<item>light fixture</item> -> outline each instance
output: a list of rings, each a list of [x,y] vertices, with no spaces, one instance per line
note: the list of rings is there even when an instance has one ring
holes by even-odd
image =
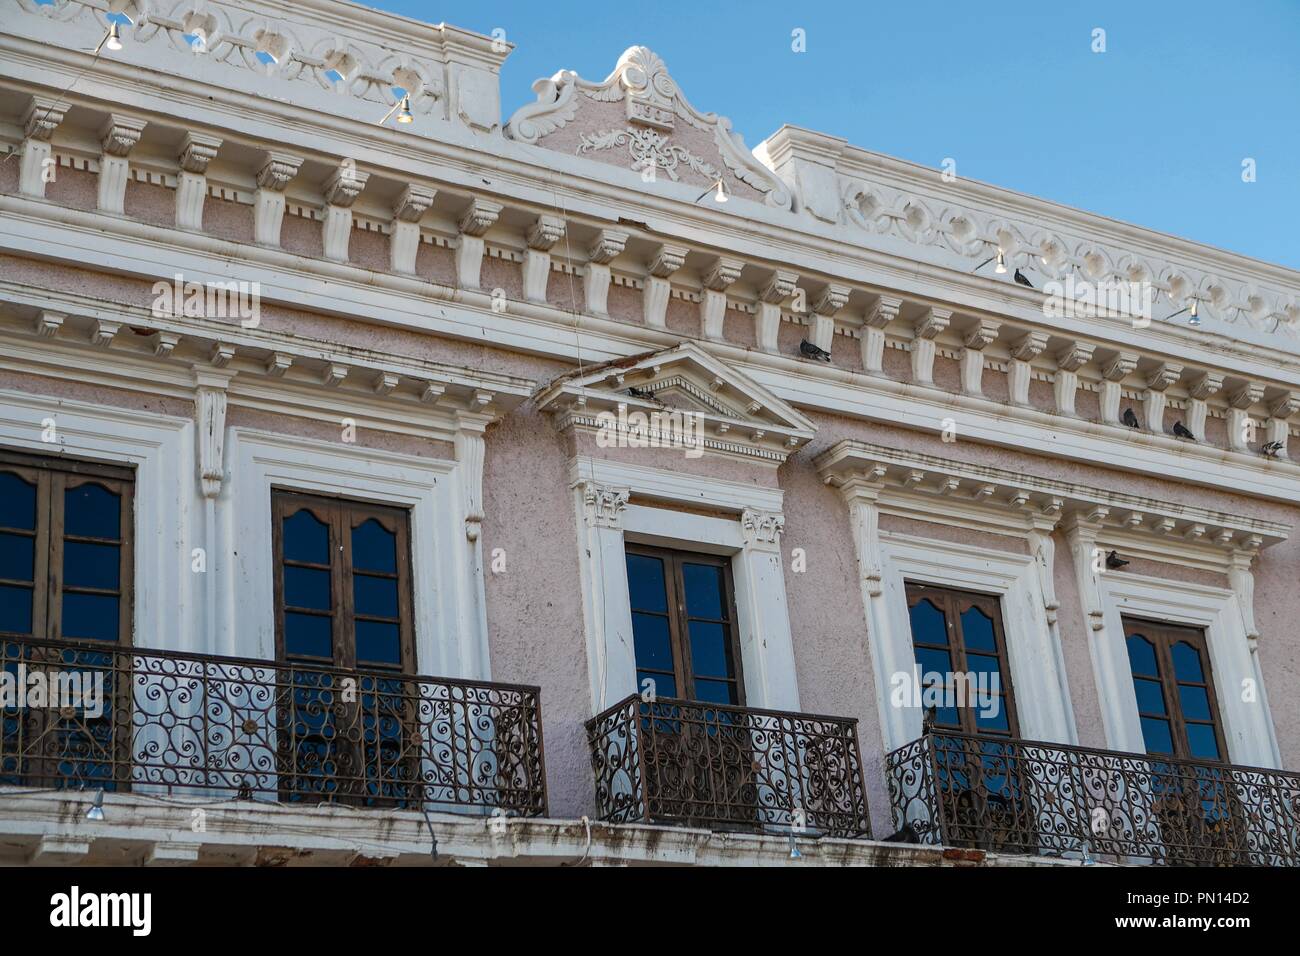
[[[1201,321],[1198,315],[1198,300],[1193,298],[1190,306],[1188,324],[1194,327],[1200,326]]]
[[[414,120],[411,109],[409,93],[403,93],[400,99],[389,110],[378,123],[377,125],[384,125],[396,112],[398,124],[411,124]]]
[[[728,198],[722,178],[720,178],[701,194],[694,202],[698,203],[711,193],[713,193],[714,202],[723,203],[728,202]]]
[[[1000,274],[1006,274],[1007,270],[1003,251],[999,247],[996,258],[995,273]]]
[[[114,51],[120,51],[122,48],[118,23],[115,21],[111,23],[108,36],[106,42],[107,49]]]
[[[798,848],[793,830],[789,835],[789,844],[790,848],[789,857],[791,859],[802,859],[802,854]]]
[[[85,812],[85,818],[89,821],[100,822],[104,820],[105,816],[103,808],[103,803],[104,791],[101,789],[96,792],[94,801],[90,808]]]

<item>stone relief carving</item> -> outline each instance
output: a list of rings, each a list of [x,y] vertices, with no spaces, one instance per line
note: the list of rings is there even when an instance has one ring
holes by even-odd
[[[595,135],[596,141],[617,134],[639,137],[644,149],[651,149],[661,156],[678,121],[700,131],[711,132],[722,163],[739,180],[764,195],[766,205],[784,209],[792,208],[792,195],[783,181],[754,158],[727,118],[699,112],[684,98],[660,57],[644,46],[633,46],[622,54],[613,72],[600,84],[584,80],[571,71],[561,70],[548,79],[540,79],[532,85],[538,100],[517,110],[505,127],[507,136],[531,145],[575,120],[584,98],[599,102],[624,102],[629,128]],[[588,146],[586,150],[611,147],[619,144]],[[673,143],[670,149],[686,151]],[[704,175],[717,179],[716,171]],[[652,131],[658,140],[646,135]],[[683,157],[675,152],[679,164]]]
[[[583,133],[577,152],[582,153],[626,146],[633,161],[633,169],[638,171],[651,167],[661,169],[674,181],[678,180],[677,166],[683,164],[703,176],[715,179],[721,175],[716,168],[679,145],[673,144],[652,129],[637,129],[630,128],[623,130],[611,130],[589,135]]]

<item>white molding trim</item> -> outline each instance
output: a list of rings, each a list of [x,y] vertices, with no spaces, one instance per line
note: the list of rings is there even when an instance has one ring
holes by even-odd
[[[1282,767],[1280,752],[1263,682],[1255,642],[1248,639],[1241,605],[1234,590],[1123,573],[1100,575],[1099,590],[1105,627],[1093,633],[1092,656],[1099,688],[1114,687],[1118,693],[1101,693],[1102,716],[1110,749],[1145,754],[1122,620],[1124,614],[1205,628],[1224,737],[1229,752],[1222,759],[1233,764],[1274,769]],[[1254,686],[1253,701],[1246,701],[1246,687]]]
[[[224,484],[218,536],[226,571],[221,582],[222,605],[217,615],[222,653],[273,660],[275,654],[271,509],[272,486],[385,502],[411,508],[410,532],[417,668],[422,673],[461,679],[489,679],[490,673],[486,628],[481,626],[481,607],[467,590],[472,577],[483,574],[481,564],[471,564],[463,544],[466,540],[464,497],[457,462],[268,433],[243,427],[231,427],[226,445],[232,477]]]
[[[750,706],[784,710],[800,709],[793,648],[780,546],[782,491],[585,457],[573,460],[570,470],[578,532],[584,619],[594,714],[638,691],[624,546],[625,538],[690,550],[731,556],[746,697]],[[736,515],[732,518],[697,515],[629,503],[631,497],[710,507]]]
[[[1035,557],[888,532],[880,532],[883,615],[889,627],[870,637],[887,753],[915,739],[922,733],[922,715],[918,707],[893,708],[890,702],[890,683],[893,673],[912,673],[914,659],[905,586],[906,580],[999,595],[1021,737],[1067,744],[1078,743],[1069,702],[1068,685],[1053,630],[1048,626],[1037,563]]]
[[[140,647],[210,653],[197,611],[200,591],[190,570],[196,515],[201,509],[198,483],[195,477],[194,422],[186,419],[69,399],[54,399],[6,389],[0,391],[0,445],[39,454],[72,456],[135,466],[134,519],[135,523],[133,643]],[[41,441],[46,419],[54,419],[56,442]]]

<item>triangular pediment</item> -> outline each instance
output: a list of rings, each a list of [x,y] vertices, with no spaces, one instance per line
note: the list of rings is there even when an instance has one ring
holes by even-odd
[[[538,100],[517,110],[506,125],[506,135],[515,140],[631,170],[648,182],[684,183],[703,190],[722,182],[725,192],[781,209],[791,208],[792,196],[786,184],[752,155],[727,118],[695,109],[684,97],[661,58],[644,46],[634,46],[625,51],[610,75],[600,82],[587,81],[567,69],[532,84]]]
[[[599,427],[602,412],[625,416],[636,411],[646,415],[679,412],[698,419],[710,448],[748,457],[784,460],[789,453],[812,439],[816,427],[806,416],[723,361],[716,358],[691,341],[669,349],[637,355],[566,374],[543,387],[536,396],[539,407],[578,427]]]

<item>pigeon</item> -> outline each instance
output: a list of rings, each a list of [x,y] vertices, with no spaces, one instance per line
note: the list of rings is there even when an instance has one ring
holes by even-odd
[[[1013,274],[1013,278],[1016,283],[1029,288],[1034,288],[1033,284],[1024,275],[1018,267]]]
[[[627,394],[633,397],[648,400],[657,401],[654,392],[648,390],[637,388],[633,386],[626,389]]]
[[[883,842],[887,842],[911,844],[916,844],[920,843],[920,836],[915,825],[914,821],[909,821],[899,830],[893,834],[883,838]]]
[[[1175,421],[1172,428],[1174,436],[1182,438],[1195,440],[1195,437],[1191,431],[1185,427],[1181,421]]]
[[[1107,553],[1105,560],[1106,568],[1116,570],[1128,565],[1130,562],[1119,557],[1117,550],[1112,550]]]
[[[1123,424],[1131,428],[1140,428],[1140,423],[1134,411],[1130,408],[1126,408],[1123,413],[1122,420]]]
[[[1271,441],[1262,445],[1260,451],[1265,457],[1274,458],[1278,457],[1283,448],[1283,442],[1279,441]]]
[[[823,360],[829,363],[831,362],[831,356],[828,352],[809,342],[805,339],[800,342],[800,354],[805,357],[816,360]]]

